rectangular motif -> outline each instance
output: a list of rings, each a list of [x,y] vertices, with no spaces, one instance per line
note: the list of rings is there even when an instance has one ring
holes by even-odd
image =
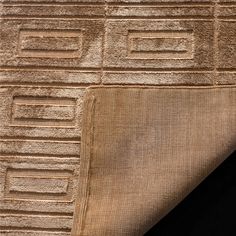
[[[152,59],[193,59],[193,36],[192,32],[170,31],[162,32],[164,31],[147,32],[143,31],[141,32],[129,32],[128,40],[129,44],[129,48],[128,55],[129,58]]]
[[[75,126],[76,108],[76,100],[68,98],[59,98],[37,97],[13,97],[12,123],[15,125],[21,125],[44,126]]]
[[[47,140],[51,137],[54,139],[69,139],[69,141],[78,140],[81,134],[81,126],[82,104],[85,88],[86,87],[40,87],[42,86],[28,87],[20,86],[18,87],[6,86],[0,88],[1,91],[0,96],[0,108],[1,106],[0,126],[1,138],[6,137],[10,138],[12,136],[16,137],[23,136],[23,138],[30,137],[40,137]]]
[[[126,68],[129,70],[140,68],[144,69],[173,71],[182,69],[185,70],[212,70],[214,64],[213,60],[214,24],[213,20],[174,20],[176,21],[168,20],[132,19],[117,20],[109,19],[107,22],[107,27],[104,54],[104,66],[106,71],[115,68],[117,68],[123,72]]]
[[[21,30],[19,38],[19,57],[33,57],[56,58],[78,58],[81,56],[82,46],[82,31],[62,30]]]
[[[73,173],[65,170],[45,170],[23,169],[11,169],[11,168],[7,170],[6,181],[5,198],[33,199],[33,200],[42,199],[67,200],[71,199],[72,195],[72,183],[71,179]]]
[[[0,29],[0,34],[3,35],[2,40],[3,51],[0,50],[0,65],[4,68],[9,66],[13,69],[26,67],[35,70],[40,69],[55,70],[57,69],[63,71],[67,69],[81,70],[85,71],[102,67],[101,66],[102,60],[102,47],[104,28],[104,23],[102,19],[93,19],[89,20],[81,19],[56,19],[58,20],[37,18],[31,19],[15,17],[17,18],[6,18],[2,21]],[[68,78],[64,77],[64,81]]]
[[[32,154],[24,155],[19,155],[14,153],[10,155],[6,155],[0,154],[0,210],[4,211],[8,210],[10,212],[16,210],[23,211],[27,214],[32,214],[35,212],[46,214],[55,213],[68,215],[68,214],[72,215],[74,205],[74,201],[78,186],[79,158],[61,157],[54,157],[49,155],[45,156],[40,156]]]

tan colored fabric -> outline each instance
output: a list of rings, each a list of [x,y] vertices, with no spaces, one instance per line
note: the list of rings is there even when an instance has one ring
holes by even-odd
[[[236,88],[231,87],[211,88],[200,87],[178,88],[144,88],[97,87],[88,89],[86,97],[83,125],[80,188],[72,235],[81,236],[140,236],[175,206],[192,190],[216,167],[225,159],[236,146]]]
[[[194,86],[236,85],[236,0],[0,0],[0,213],[0,236],[71,236],[71,231],[77,190],[80,186],[78,179],[80,164],[81,119],[85,88],[92,85],[111,85]]]

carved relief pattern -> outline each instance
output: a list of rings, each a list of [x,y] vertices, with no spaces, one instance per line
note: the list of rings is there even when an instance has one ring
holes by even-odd
[[[0,188],[0,235],[65,236],[71,233],[75,197],[78,186],[82,104],[85,88],[90,85],[101,84],[113,84],[180,85],[199,85],[236,84],[236,78],[236,0],[226,0],[118,0],[21,0],[2,0],[0,4],[1,13],[0,42]]]

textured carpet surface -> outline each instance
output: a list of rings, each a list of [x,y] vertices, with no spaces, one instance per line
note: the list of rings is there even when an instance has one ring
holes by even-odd
[[[132,85],[171,86],[234,86],[236,82],[236,23],[235,18],[236,0],[0,0],[0,235],[13,236],[71,236],[76,194],[79,188],[80,151],[83,105],[85,89],[91,85],[117,85],[128,86]]]

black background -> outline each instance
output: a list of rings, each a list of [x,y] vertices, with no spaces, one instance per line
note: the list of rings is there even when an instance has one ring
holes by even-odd
[[[165,236],[236,236],[236,151],[235,151],[191,193],[175,208],[165,217],[144,235],[146,236],[150,235]]]

